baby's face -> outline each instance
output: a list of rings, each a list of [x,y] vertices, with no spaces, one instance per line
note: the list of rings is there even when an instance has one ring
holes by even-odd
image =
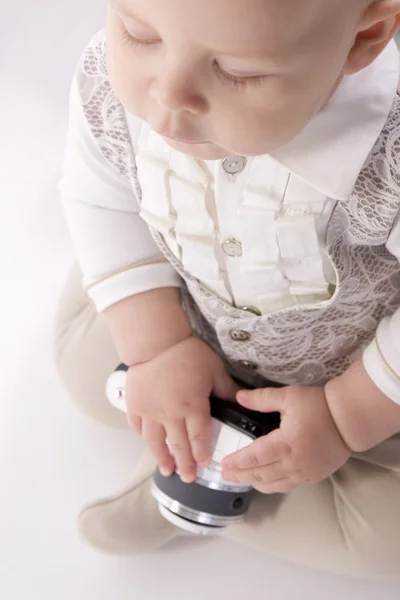
[[[218,159],[231,155],[258,155],[272,152],[294,138],[325,104],[339,83],[344,65],[355,38],[355,34],[366,0],[110,0],[107,31],[109,71],[111,83],[119,99],[129,112],[143,119],[175,149],[202,159]]]

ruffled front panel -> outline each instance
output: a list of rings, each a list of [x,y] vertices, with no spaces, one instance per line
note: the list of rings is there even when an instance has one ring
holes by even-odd
[[[160,232],[170,250],[182,264],[184,269],[211,291],[226,301],[237,306],[251,305],[266,314],[295,305],[315,303],[329,299],[328,283],[324,275],[323,256],[315,222],[322,214],[327,198],[290,172],[269,156],[250,158],[243,172],[234,177],[226,175],[219,161],[204,163],[173,150],[155,133],[151,132],[142,137],[136,161],[142,192],[141,216],[150,225]],[[226,257],[223,252],[223,223],[231,223],[231,230],[235,236],[235,242],[242,250],[237,257]]]

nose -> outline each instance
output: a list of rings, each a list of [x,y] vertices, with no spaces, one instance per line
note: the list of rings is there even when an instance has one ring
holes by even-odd
[[[176,68],[174,69],[167,69],[154,78],[150,87],[150,95],[155,102],[162,108],[170,112],[187,111],[194,115],[206,112],[208,108],[208,104],[204,95],[200,93],[193,78],[193,76],[181,69]]]

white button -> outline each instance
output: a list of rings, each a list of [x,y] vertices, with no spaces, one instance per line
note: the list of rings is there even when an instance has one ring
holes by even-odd
[[[243,253],[242,245],[241,242],[233,238],[229,238],[223,242],[221,246],[222,246],[223,251],[227,256],[234,257],[241,257]]]
[[[248,160],[244,157],[238,156],[233,156],[227,158],[223,160],[222,165],[225,172],[230,175],[236,175],[242,172],[245,168]]]
[[[243,342],[248,341],[251,339],[251,335],[249,332],[242,330],[236,329],[232,329],[230,332],[230,336],[233,341],[241,341]]]

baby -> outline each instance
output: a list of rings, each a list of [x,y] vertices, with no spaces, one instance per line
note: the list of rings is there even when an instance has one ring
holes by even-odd
[[[400,0],[109,0],[106,35],[99,33],[85,50],[72,87],[70,127],[61,189],[63,204],[78,259],[64,290],[57,326],[57,365],[72,398],[89,414],[109,425],[122,426],[122,416],[105,401],[105,380],[121,361],[128,366],[127,400],[130,426],[143,437],[148,449],[135,469],[132,485],[122,493],[87,507],[78,520],[83,537],[99,550],[127,555],[163,546],[179,532],[162,518],[150,493],[151,476],[157,463],[166,477],[177,468],[184,482],[194,481],[197,467],[210,461],[210,393],[261,412],[281,412],[281,428],[223,461],[224,479],[252,485],[258,493],[245,520],[226,529],[225,536],[288,559],[332,571],[355,574],[400,573],[400,185],[398,157],[400,142],[399,56],[393,37],[400,23]],[[271,388],[271,381],[286,387]]]

